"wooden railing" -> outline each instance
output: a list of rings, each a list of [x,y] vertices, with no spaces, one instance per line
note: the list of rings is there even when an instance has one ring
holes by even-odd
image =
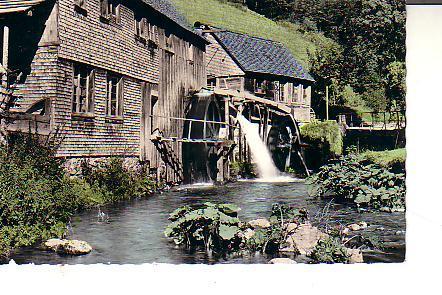
[[[352,113],[342,113],[337,116],[337,120],[339,123],[347,125],[348,128],[352,128],[378,130],[383,130],[401,129],[406,127],[405,110],[394,110],[394,111],[384,112],[375,111],[371,112],[364,112],[356,114]]]

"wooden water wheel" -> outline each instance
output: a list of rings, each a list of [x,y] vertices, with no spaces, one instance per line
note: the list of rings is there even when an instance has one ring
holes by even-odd
[[[215,181],[218,173],[217,164],[219,157],[219,142],[218,142],[221,125],[215,122],[222,122],[222,117],[220,108],[215,96],[200,96],[195,98],[187,115],[187,119],[197,120],[199,121],[186,121],[184,132],[186,138],[187,136],[190,142],[184,144],[184,159],[186,179],[187,182],[202,181]]]

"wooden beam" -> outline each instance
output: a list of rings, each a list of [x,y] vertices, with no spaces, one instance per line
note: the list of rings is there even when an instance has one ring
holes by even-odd
[[[7,71],[9,62],[9,28],[8,26],[4,26],[3,31],[3,51],[2,64],[5,70]],[[3,75],[2,76],[2,83],[4,87],[7,87],[7,74]]]

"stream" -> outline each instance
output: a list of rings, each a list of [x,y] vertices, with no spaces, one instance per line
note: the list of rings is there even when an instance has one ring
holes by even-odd
[[[66,256],[30,248],[18,249],[11,257],[18,264],[32,263],[37,264],[132,264],[153,263],[188,264],[203,263],[207,264],[222,263],[267,263],[272,257],[261,254],[252,254],[248,256],[223,258],[209,256],[204,252],[190,252],[176,246],[165,238],[163,232],[168,223],[168,214],[180,206],[201,203],[208,201],[216,203],[234,203],[240,207],[239,218],[246,221],[262,217],[269,218],[273,203],[282,203],[294,206],[307,208],[312,218],[325,207],[330,201],[308,197],[307,187],[302,181],[276,183],[254,182],[236,182],[221,186],[216,186],[205,184],[177,187],[168,192],[157,194],[147,199],[135,200],[116,206],[100,208],[109,216],[108,222],[100,222],[97,217],[97,210],[86,211],[72,219],[72,228],[69,238],[87,241],[94,249],[90,254],[83,256]],[[332,202],[329,211],[332,220],[345,224],[362,221],[368,222],[368,228],[359,232],[365,236],[375,236],[384,241],[387,248],[382,251],[363,252],[365,262],[402,262],[405,258],[405,213],[365,212],[359,213],[353,208]],[[294,259],[302,262],[300,257]]]

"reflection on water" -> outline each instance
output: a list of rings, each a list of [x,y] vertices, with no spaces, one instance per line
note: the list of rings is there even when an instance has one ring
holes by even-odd
[[[209,184],[183,187],[176,188],[172,191],[154,196],[145,200],[136,200],[119,206],[101,209],[109,216],[109,222],[98,222],[96,211],[86,212],[74,218],[72,223],[73,231],[72,238],[86,241],[91,244],[94,249],[90,254],[77,257],[60,255],[33,249],[22,249],[12,257],[17,263],[54,264],[84,264],[107,263],[118,264],[167,263],[177,264],[186,263],[266,263],[271,258],[261,255],[251,255],[243,257],[215,258],[209,257],[203,252],[190,253],[169,242],[163,235],[163,231],[168,222],[168,214],[178,207],[205,202],[234,203],[241,207],[239,214],[242,220],[250,220],[259,217],[269,217],[273,203],[284,203],[294,206],[307,208],[312,216],[327,205],[326,201],[311,198],[307,196],[306,186],[303,182],[280,183],[239,182],[223,186],[214,186]],[[330,211],[333,219],[344,224],[363,220],[370,225],[367,230],[360,232],[365,235],[375,235],[386,241],[390,248],[388,251],[364,253],[364,259],[368,262],[399,262],[404,260],[405,248],[405,213],[392,213],[375,212],[358,213],[353,209],[337,204],[332,204]]]

